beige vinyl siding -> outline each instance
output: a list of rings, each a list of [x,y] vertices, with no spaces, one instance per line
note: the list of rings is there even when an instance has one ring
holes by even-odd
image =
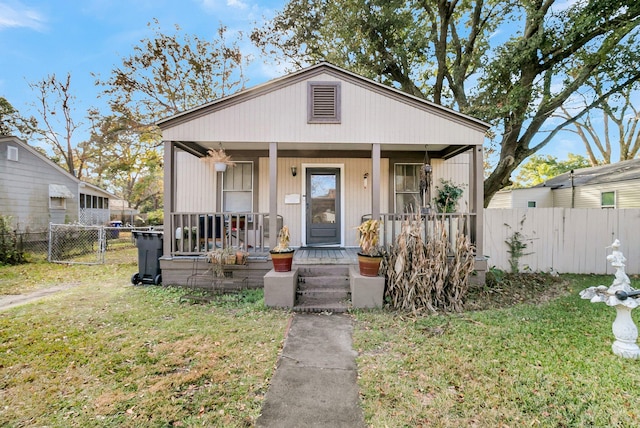
[[[214,212],[216,209],[216,183],[217,177],[215,171],[198,158],[188,153],[176,149],[175,173],[175,191],[174,200],[176,212]]]
[[[587,186],[576,187],[576,208],[601,208],[601,193],[616,191],[616,208],[620,209],[625,208],[640,208],[640,180],[630,180],[628,181]]]
[[[470,161],[470,157],[469,153],[463,153],[450,159],[445,160],[441,159],[432,159],[431,164],[433,169],[432,176],[432,189],[431,193],[432,197],[436,196],[438,187],[441,187],[441,179],[448,180],[463,188],[462,198],[459,200],[458,209],[461,212],[470,212],[469,199]]]
[[[574,206],[576,208],[601,208],[601,193],[604,192],[616,191],[616,208],[640,208],[640,180],[627,180],[629,181],[574,187]],[[571,208],[571,188],[564,188],[552,190],[553,195],[554,207]]]
[[[452,126],[450,119],[442,116],[442,112],[429,112],[347,80],[341,80],[330,74],[324,73],[248,99],[240,103],[230,103],[224,108],[185,123],[181,123],[163,130],[164,140],[185,141],[218,141],[264,143],[273,142],[304,144],[309,143],[321,143],[329,141],[346,143],[421,144],[481,144],[485,133],[470,126]],[[341,81],[342,118],[340,124],[307,124],[307,81]]]
[[[528,201],[536,201],[536,208],[545,208],[553,206],[553,198],[550,188],[540,187],[541,188],[517,189],[512,190],[512,204],[511,208],[528,208]]]
[[[371,159],[360,158],[356,159],[332,158],[323,159],[309,158],[279,158],[278,163],[278,169],[279,173],[277,181],[278,194],[277,209],[278,213],[282,215],[284,224],[289,226],[291,234],[291,245],[296,246],[301,245],[303,226],[303,210],[304,198],[303,177],[305,173],[303,166],[321,167],[323,165],[344,165],[342,170],[344,187],[342,191],[344,204],[342,206],[344,217],[343,229],[344,233],[343,246],[356,246],[355,227],[360,224],[362,214],[371,214]],[[269,200],[269,177],[268,158],[260,158],[259,176],[259,212],[268,212]],[[388,175],[388,159],[382,159],[381,172],[381,211],[386,213],[389,202]],[[288,193],[300,195],[300,204],[285,204],[285,197]],[[368,189],[363,189],[363,176],[365,172],[369,172]],[[293,178],[290,171],[292,166],[296,166],[298,170],[297,176]]]
[[[640,180],[628,180],[630,181],[620,182],[616,183],[617,199],[617,208],[640,208]]]
[[[503,209],[512,208],[512,193],[511,189],[506,191],[500,191],[494,194],[488,206],[489,209]]]
[[[552,189],[553,199],[553,206],[559,208],[571,208],[572,190],[569,188],[564,188],[560,189]]]

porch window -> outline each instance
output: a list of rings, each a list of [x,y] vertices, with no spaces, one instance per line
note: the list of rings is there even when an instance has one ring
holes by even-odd
[[[421,207],[420,188],[420,164],[395,164],[395,186],[394,190],[395,194],[395,212],[419,212]]]
[[[308,82],[308,123],[341,123],[340,90],[340,82]]]
[[[536,205],[536,201],[528,201],[527,203],[527,207],[530,208],[535,208],[537,204]]]
[[[614,191],[609,191],[605,192],[601,192],[601,208],[616,208],[616,192]]]
[[[230,212],[253,212],[253,162],[236,162],[236,166],[232,168],[228,168],[223,174],[223,211]]]

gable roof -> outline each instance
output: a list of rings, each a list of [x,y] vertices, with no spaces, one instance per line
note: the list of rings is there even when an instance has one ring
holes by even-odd
[[[640,179],[640,158],[616,163],[578,169],[573,171],[573,187],[619,182],[635,179]],[[550,179],[543,183],[533,187],[549,187],[553,189],[568,188],[572,186],[572,181],[571,172],[567,172]]]
[[[326,62],[322,62],[317,64],[262,84],[213,101],[167,118],[159,120],[156,124],[163,130],[209,114],[215,111],[282,88],[323,73],[327,73],[335,77],[366,88],[417,108],[427,111],[432,114],[444,117],[459,124],[484,132],[489,129],[490,125],[480,120],[448,108],[403,92],[395,88],[379,83]]]
[[[106,195],[110,198],[118,198],[117,196],[97,186],[79,179],[60,166],[28,144],[17,137],[13,136],[6,136],[0,135],[0,144],[14,144],[19,146],[28,151],[62,175],[63,175],[75,182],[83,185]],[[59,194],[65,194],[64,190],[57,188],[52,184],[50,188],[50,192],[53,192],[52,196],[56,196]]]

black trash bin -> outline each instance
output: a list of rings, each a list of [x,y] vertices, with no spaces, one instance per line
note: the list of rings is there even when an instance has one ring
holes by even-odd
[[[162,280],[159,260],[162,255],[163,247],[163,232],[153,231],[134,231],[132,233],[138,249],[138,264],[139,272],[133,275],[131,281],[135,285],[143,283],[159,285]]]

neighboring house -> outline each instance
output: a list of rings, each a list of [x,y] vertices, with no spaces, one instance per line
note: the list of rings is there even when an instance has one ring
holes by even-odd
[[[111,221],[120,221],[124,225],[134,225],[136,221],[140,222],[141,219],[139,210],[131,207],[128,201],[121,199],[111,199],[109,202],[109,206],[111,214]]]
[[[532,188],[505,190],[496,193],[487,208],[548,208],[552,207],[563,208],[640,208],[640,159],[634,159],[611,164],[579,169],[562,174]]]
[[[356,228],[365,216],[395,220],[394,214],[419,209],[427,203],[421,199],[420,173],[426,163],[432,167],[431,196],[443,178],[465,187],[460,210],[469,213],[470,234],[477,247],[477,254],[482,255],[483,171],[482,145],[488,125],[481,121],[370,80],[327,63],[321,63],[160,121],[165,150],[164,249],[161,264],[164,283],[181,283],[186,271],[178,272],[182,256],[201,254],[212,244],[201,244],[220,232],[218,218],[224,218],[227,236],[243,238],[235,241],[255,252],[275,246],[276,234],[267,232],[279,228],[279,220],[290,228],[292,247],[356,247]],[[208,149],[224,148],[237,164],[218,174],[201,161]],[[185,244],[187,237],[184,231],[197,229],[196,244]],[[483,272],[486,262],[478,256],[477,269]]]
[[[116,196],[93,185],[81,181],[18,138],[10,136],[0,136],[0,215],[11,216],[14,228],[19,231],[37,232],[47,230],[49,223],[63,224],[68,223],[79,223],[87,225],[106,224],[110,218],[109,202]]]

